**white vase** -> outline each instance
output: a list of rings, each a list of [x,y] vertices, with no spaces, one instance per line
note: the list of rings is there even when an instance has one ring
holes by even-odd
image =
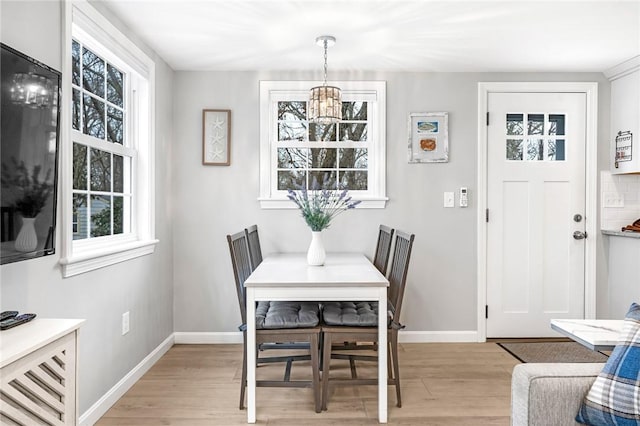
[[[35,222],[36,218],[26,218],[22,217],[22,226],[17,236],[15,243],[15,250],[17,251],[26,253],[35,251],[37,246],[38,240],[37,235],[35,229]]]
[[[321,266],[324,264],[326,256],[322,240],[322,235],[321,231],[312,231],[312,239],[308,250],[307,257],[307,261],[309,265],[314,266]]]

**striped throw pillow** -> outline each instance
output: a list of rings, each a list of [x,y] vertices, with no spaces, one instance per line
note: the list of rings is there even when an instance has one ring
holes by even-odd
[[[625,318],[624,328],[619,340],[604,368],[595,381],[583,402],[576,418],[578,422],[593,426],[640,426],[640,305],[633,303]]]

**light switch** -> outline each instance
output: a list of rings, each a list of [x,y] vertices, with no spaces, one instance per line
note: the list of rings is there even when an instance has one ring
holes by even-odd
[[[454,192],[444,192],[444,207],[447,208],[451,208],[455,207],[454,196]]]

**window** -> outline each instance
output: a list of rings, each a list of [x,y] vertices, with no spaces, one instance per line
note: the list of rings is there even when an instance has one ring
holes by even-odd
[[[513,161],[565,161],[565,114],[517,113],[507,113],[506,118],[506,160]]]
[[[63,142],[70,159],[64,162],[65,182],[70,196],[64,197],[63,218],[64,239],[63,276],[69,276],[153,252],[154,248],[153,179],[153,87],[154,63],[90,5],[85,0],[65,3],[72,17],[65,50],[68,81],[66,81],[67,105],[71,105],[65,125],[70,129]]]
[[[331,189],[347,188],[354,198],[362,200],[362,207],[384,207],[386,199],[385,188],[385,128],[384,124],[385,110],[385,82],[340,82],[336,84],[342,89],[343,117],[339,123],[326,125],[311,123],[307,120],[308,92],[315,82],[261,82],[261,189],[260,200],[263,208],[287,208],[294,207],[286,197],[287,190],[318,186]]]

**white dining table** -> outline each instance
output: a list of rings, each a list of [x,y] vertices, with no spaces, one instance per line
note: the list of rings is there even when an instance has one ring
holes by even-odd
[[[267,256],[245,281],[246,295],[246,318],[255,318],[256,301],[378,301],[380,313],[387,312],[387,289],[390,283],[363,254],[351,253],[328,253],[323,266],[308,266],[305,254],[278,254]],[[256,354],[255,321],[247,321],[247,423],[256,423]],[[380,423],[387,423],[387,351],[382,349],[378,351],[378,417]],[[387,315],[378,315],[378,348],[387,348]]]

